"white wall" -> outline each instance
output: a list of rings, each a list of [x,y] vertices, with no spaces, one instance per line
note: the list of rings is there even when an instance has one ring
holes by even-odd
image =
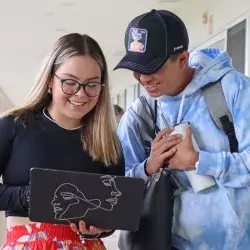
[[[5,93],[1,87],[0,88],[0,113],[1,113],[6,110],[12,107],[13,105],[12,103]]]
[[[190,48],[199,47],[199,45],[205,47],[219,41],[220,39],[225,37],[226,29],[249,17],[247,21],[246,46],[246,74],[250,76],[250,63],[248,58],[250,58],[250,10],[250,1],[248,0],[186,0],[182,0],[178,6],[173,12],[180,16],[187,27],[190,41]],[[112,75],[112,77],[116,82],[112,82],[113,86],[113,93],[117,93],[128,87],[132,83],[134,82],[131,72],[125,70],[121,70]],[[209,33],[209,24],[203,24],[202,17],[205,12],[208,12],[208,17],[212,15],[213,17],[212,34]],[[163,4],[156,6],[162,9],[169,9],[167,4]]]
[[[214,30],[214,34],[224,29],[228,24],[232,23],[241,16],[246,14],[250,9],[250,0],[191,0],[185,0],[180,7],[177,13],[184,21],[188,29],[190,40],[190,46],[196,46],[202,43],[211,36],[208,32],[208,25],[204,25],[202,22],[202,16],[204,12],[208,12],[209,15],[213,15]]]

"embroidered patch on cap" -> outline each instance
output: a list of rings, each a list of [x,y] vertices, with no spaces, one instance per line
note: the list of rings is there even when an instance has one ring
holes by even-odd
[[[129,32],[128,45],[128,51],[140,53],[144,53],[146,50],[147,41],[147,37],[148,33],[146,29],[135,28],[131,28]]]

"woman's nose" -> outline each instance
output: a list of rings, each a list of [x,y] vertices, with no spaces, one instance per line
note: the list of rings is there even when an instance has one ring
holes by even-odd
[[[80,96],[78,97],[83,97],[88,96],[86,94],[83,86],[81,86],[77,93],[74,95]]]

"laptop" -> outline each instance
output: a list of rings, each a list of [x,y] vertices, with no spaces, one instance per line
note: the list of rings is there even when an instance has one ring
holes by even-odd
[[[137,231],[139,227],[140,217],[143,203],[144,183],[143,179],[129,177],[105,175],[88,173],[49,169],[33,168],[30,172],[30,206],[29,217],[31,221],[48,223],[61,224],[77,223],[81,220],[85,221],[87,225],[92,225],[97,227],[116,230],[116,229],[132,231]]]

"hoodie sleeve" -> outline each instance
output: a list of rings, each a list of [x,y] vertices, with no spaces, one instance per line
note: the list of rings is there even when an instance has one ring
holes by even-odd
[[[239,153],[222,152],[216,153],[212,153],[204,151],[200,151],[199,158],[199,162],[196,170],[199,175],[209,175],[216,178],[227,187],[240,188],[245,187],[250,185],[250,83],[249,79],[238,73],[227,77],[225,76],[222,81],[222,85],[226,100],[233,116],[236,135],[239,145]]]
[[[125,170],[126,176],[132,177],[141,178],[146,182],[148,181],[148,177],[145,173],[145,168],[146,158],[144,144],[142,139],[140,135],[140,131],[139,126],[133,118],[128,111],[127,111],[122,118],[119,124],[118,129],[118,136],[121,142],[125,159]]]

